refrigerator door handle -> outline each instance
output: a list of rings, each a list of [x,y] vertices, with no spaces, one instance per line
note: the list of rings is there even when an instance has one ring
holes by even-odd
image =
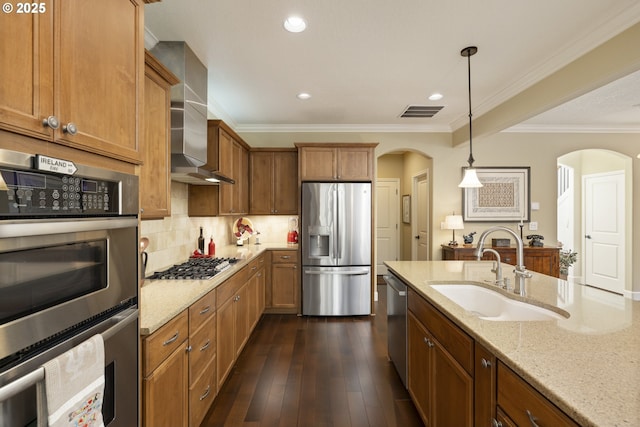
[[[315,275],[365,275],[369,273],[369,269],[337,270],[322,270],[310,269],[308,270],[304,270],[304,274]]]
[[[335,227],[333,235],[334,239],[334,257],[337,261],[342,258],[341,251],[340,238],[341,240],[340,231],[340,196],[339,185],[335,184],[333,188],[335,201],[334,208]]]

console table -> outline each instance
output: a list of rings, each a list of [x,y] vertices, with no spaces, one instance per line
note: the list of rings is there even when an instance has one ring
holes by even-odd
[[[524,246],[524,264],[527,270],[533,271],[555,277],[559,277],[559,269],[560,265],[559,258],[560,247],[538,247]],[[474,253],[477,245],[467,246],[451,246],[442,244],[442,260],[476,260]],[[505,247],[485,246],[485,248],[490,248],[496,250],[500,255],[502,262],[515,265],[516,261],[516,246]],[[494,255],[488,252],[483,255],[483,260],[495,260]]]

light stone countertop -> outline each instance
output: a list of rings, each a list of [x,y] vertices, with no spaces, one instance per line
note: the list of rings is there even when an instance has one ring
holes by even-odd
[[[448,317],[475,339],[490,350],[502,361],[529,382],[544,395],[583,426],[640,426],[640,302],[607,292],[536,273],[526,281],[527,300],[538,305],[559,308],[569,313],[570,317],[564,320],[542,321],[503,322],[483,320],[463,309],[432,288],[431,284],[473,282],[485,284],[496,277],[490,270],[493,263],[485,261],[388,261],[386,265],[416,291],[435,305]],[[503,263],[504,277],[509,277],[513,283],[512,266]]]
[[[139,300],[140,314],[140,335],[145,336],[151,334],[207,293],[221,284],[241,269],[251,260],[266,250],[297,250],[297,245],[288,245],[284,243],[263,243],[259,245],[246,245],[242,246],[230,245],[216,248],[216,257],[235,258],[240,260],[232,266],[208,280],[155,280],[145,279],[144,283],[140,290]]]

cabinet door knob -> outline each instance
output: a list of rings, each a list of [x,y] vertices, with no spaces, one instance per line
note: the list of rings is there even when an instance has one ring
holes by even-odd
[[[495,418],[493,419],[492,420],[492,427],[503,427],[502,423],[499,420],[498,422]]]
[[[490,368],[492,365],[490,361],[484,358],[481,359],[481,364],[483,368]]]
[[[67,133],[70,135],[76,135],[77,133],[77,128],[75,124],[71,122],[67,123],[69,124],[63,125],[63,132]]]
[[[59,122],[57,118],[55,116],[51,115],[44,119],[43,120],[43,125],[48,127],[52,129],[58,129],[59,127]]]

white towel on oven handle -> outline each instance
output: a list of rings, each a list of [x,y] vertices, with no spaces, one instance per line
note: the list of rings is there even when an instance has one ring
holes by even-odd
[[[44,364],[45,376],[44,382],[38,383],[38,427],[80,426],[103,427],[102,406],[104,395],[104,342],[101,335],[97,334],[70,350]]]

